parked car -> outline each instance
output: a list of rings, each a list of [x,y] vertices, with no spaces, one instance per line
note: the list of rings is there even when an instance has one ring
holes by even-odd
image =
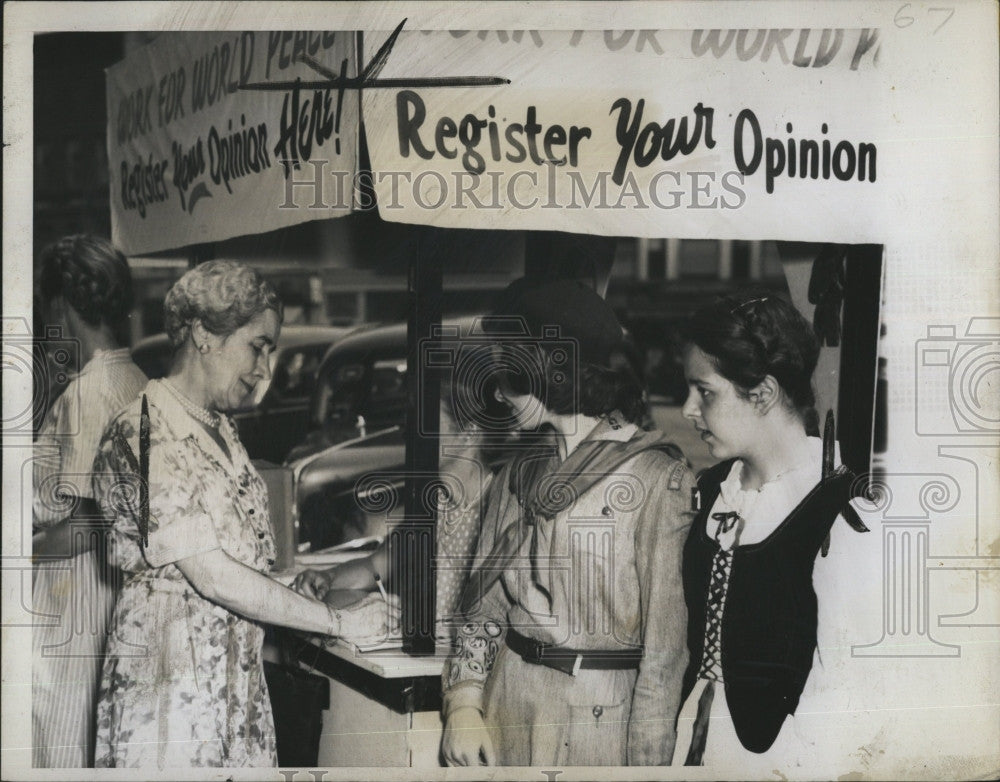
[[[238,428],[241,440],[251,458],[281,464],[294,446],[302,441],[310,429],[310,404],[315,385],[316,372],[325,353],[343,337],[355,330],[351,328],[311,325],[287,325],[282,328],[277,347],[271,358],[272,380],[261,402],[255,409],[237,412],[232,416]],[[156,334],[138,342],[132,350],[133,359],[151,380],[166,376],[172,356],[172,350],[167,334]]]
[[[310,431],[302,443],[291,451],[286,463],[292,472],[292,502],[299,550],[313,552],[361,539],[386,535],[388,518],[401,518],[400,505],[403,497],[407,403],[407,324],[401,323],[375,327],[346,337],[329,349],[318,370],[309,419]],[[484,340],[477,316],[444,320],[444,364],[459,361]],[[486,458],[495,469],[511,452],[512,441],[499,432],[491,438]],[[522,433],[518,442],[527,445],[530,438]],[[648,426],[654,423],[652,415],[647,411]]]
[[[297,537],[300,551],[316,551],[360,538],[385,535],[388,515],[398,512],[403,494],[405,454],[404,435],[407,411],[407,330],[405,322],[374,327],[347,337],[329,349],[318,370],[309,422],[311,430],[301,445],[293,449],[287,462],[293,473],[294,514],[298,523]],[[477,343],[475,317],[444,320],[443,326],[467,345]]]

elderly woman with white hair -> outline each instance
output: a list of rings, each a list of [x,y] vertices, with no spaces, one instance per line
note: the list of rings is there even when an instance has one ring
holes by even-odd
[[[363,642],[384,637],[395,610],[373,597],[341,610],[295,592],[266,575],[276,556],[265,485],[250,461],[226,412],[252,406],[256,387],[270,377],[269,358],[278,338],[284,309],[274,289],[254,271],[235,262],[212,261],[190,270],[173,286],[165,301],[166,328],[176,352],[167,378],[149,383],[140,399],[123,411],[107,429],[95,465],[95,494],[113,526],[114,557],[123,571],[123,585],[113,618],[98,705],[96,766],[155,768],[276,765],[274,726],[263,670],[263,622]]]

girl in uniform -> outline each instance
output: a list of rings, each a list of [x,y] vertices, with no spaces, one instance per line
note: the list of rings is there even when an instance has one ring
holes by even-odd
[[[660,432],[645,432],[636,423],[643,411],[642,387],[626,363],[615,359],[623,350],[622,329],[608,304],[591,288],[564,279],[532,286],[523,280],[509,288],[485,329],[497,339],[498,397],[508,405],[512,427],[525,432],[542,431],[551,436],[546,447],[526,449],[505,466],[491,484],[474,564],[462,602],[464,622],[458,630],[455,650],[445,666],[443,756],[450,765],[666,765],[674,748],[674,724],[687,657],[680,556],[690,520],[688,506],[694,477]]]

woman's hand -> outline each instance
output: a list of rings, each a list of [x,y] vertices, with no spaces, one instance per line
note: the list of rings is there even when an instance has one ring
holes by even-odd
[[[388,638],[399,634],[399,621],[400,611],[398,597],[390,594],[387,601],[378,594],[367,594],[364,598],[347,607],[335,610],[340,622],[339,637],[351,642],[361,648],[382,643]]]
[[[491,738],[479,710],[468,705],[457,709],[449,716],[445,726],[442,742],[442,752],[445,760],[449,766],[496,766],[496,758]]]
[[[332,588],[336,567],[324,571],[309,569],[303,571],[297,575],[291,585],[292,589],[308,597],[319,600],[323,600],[326,594]]]
[[[348,609],[359,603],[370,594],[367,590],[339,589],[329,589],[323,597],[322,601],[335,609]]]
[[[384,541],[381,546],[370,555],[345,562],[325,570],[305,570],[296,577],[292,583],[292,588],[305,595],[322,601],[328,591],[344,589],[373,591],[376,587],[374,579],[375,572],[385,574],[387,565]]]

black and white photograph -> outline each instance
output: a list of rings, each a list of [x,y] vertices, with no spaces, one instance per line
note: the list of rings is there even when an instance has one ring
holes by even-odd
[[[4,8],[3,491],[2,778],[15,780],[76,779],[979,780],[1000,774],[1000,204],[998,7],[993,2],[679,2],[8,3]]]

